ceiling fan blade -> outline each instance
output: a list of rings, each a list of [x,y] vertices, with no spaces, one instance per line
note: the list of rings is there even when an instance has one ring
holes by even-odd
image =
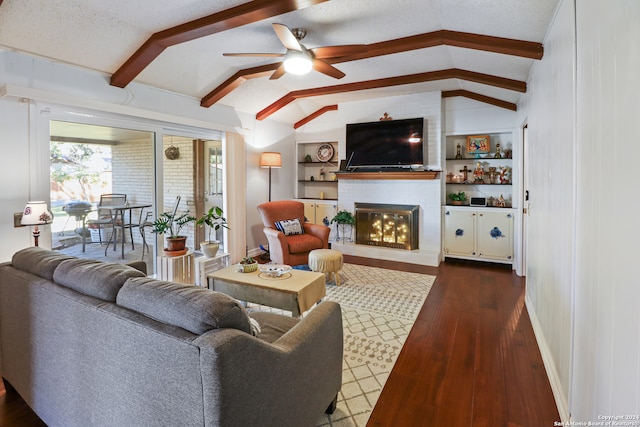
[[[282,24],[273,23],[272,25],[277,36],[280,40],[284,47],[291,50],[302,51],[302,48],[299,42],[288,27]]]
[[[345,56],[367,52],[368,50],[367,45],[361,44],[355,44],[353,45],[347,45],[331,46],[319,47],[308,49],[313,53],[315,57],[320,59],[327,58],[333,58]]]
[[[238,57],[283,57],[284,55],[285,54],[277,53],[223,53],[223,56]]]
[[[284,64],[281,64],[272,74],[269,79],[272,80],[278,79],[283,76],[286,72],[284,68]]]
[[[339,79],[345,76],[345,73],[344,73],[331,65],[317,58],[313,60],[313,69],[334,78]]]

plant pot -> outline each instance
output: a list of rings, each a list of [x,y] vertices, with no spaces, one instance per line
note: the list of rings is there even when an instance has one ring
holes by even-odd
[[[451,203],[452,205],[456,205],[459,206],[464,205],[464,201],[458,200],[452,200]]]
[[[203,241],[200,245],[201,250],[204,256],[208,258],[212,258],[215,257],[219,249],[220,243],[216,241]]]
[[[186,242],[187,236],[178,236],[176,237],[169,237],[165,239],[166,243],[166,249],[171,252],[176,252],[185,250],[186,246]]]
[[[254,261],[254,263],[248,264],[244,264],[240,263],[239,266],[240,271],[244,273],[249,273],[257,271],[259,265],[257,261]]]

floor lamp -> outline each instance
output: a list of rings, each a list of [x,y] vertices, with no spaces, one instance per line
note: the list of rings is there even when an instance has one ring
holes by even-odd
[[[35,226],[33,233],[36,247],[39,246],[38,241],[40,234],[39,225],[50,224],[53,220],[53,216],[48,209],[46,202],[42,201],[29,201],[26,205],[21,220],[21,225],[26,226]]]
[[[271,168],[281,168],[282,164],[281,153],[277,152],[262,152],[260,159],[260,167],[265,168],[269,168],[269,192],[268,201],[271,201]]]

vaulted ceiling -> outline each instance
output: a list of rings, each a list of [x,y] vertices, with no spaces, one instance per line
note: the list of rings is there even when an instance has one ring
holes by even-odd
[[[253,0],[181,0],[68,0],[56,2],[41,0],[0,0],[0,48],[24,52],[105,73],[112,85],[125,89],[132,81],[193,97],[204,109],[218,103],[254,114],[259,119],[270,118],[298,126],[343,102],[412,93],[442,90],[444,96],[464,96],[513,110],[519,98],[525,92],[528,73],[534,62],[541,59],[544,53],[542,41],[559,0]],[[273,30],[272,23],[280,23],[292,28],[303,28],[308,32],[302,43],[307,47],[366,44],[365,52],[325,60],[347,75],[338,80],[316,71],[303,76],[287,74],[276,80],[268,79],[282,59],[271,57],[228,57],[222,53],[284,53],[285,49]]]

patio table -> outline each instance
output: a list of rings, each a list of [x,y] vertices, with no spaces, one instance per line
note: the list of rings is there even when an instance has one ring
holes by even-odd
[[[153,206],[150,204],[126,204],[122,205],[106,206],[101,206],[100,209],[111,211],[113,222],[113,232],[105,249],[105,255],[106,257],[107,250],[110,245],[111,239],[113,239],[113,250],[115,251],[117,246],[116,231],[116,227],[119,227],[121,231],[121,258],[124,259],[125,228],[131,228],[131,211],[135,209],[143,209]],[[125,221],[125,212],[129,212],[129,223]],[[120,224],[118,225],[117,217],[120,217]],[[132,242],[132,250],[134,247],[133,240]]]

